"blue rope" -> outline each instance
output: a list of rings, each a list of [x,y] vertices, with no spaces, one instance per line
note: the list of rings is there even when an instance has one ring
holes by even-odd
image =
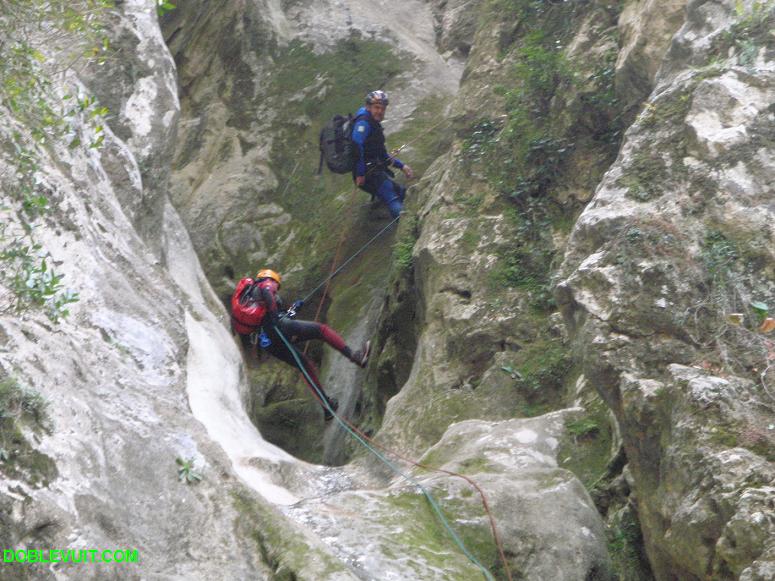
[[[303,374],[308,383],[313,389],[326,408],[343,428],[354,438],[394,472],[419,489],[428,501],[442,524],[453,540],[471,562],[481,570],[488,581],[495,581],[490,572],[472,555],[458,535],[451,527],[437,502],[424,486],[411,476],[405,473],[350,428],[335,412],[331,407],[327,398],[311,378],[304,367],[295,348],[287,339],[276,325],[274,329],[291,353],[298,367]]]

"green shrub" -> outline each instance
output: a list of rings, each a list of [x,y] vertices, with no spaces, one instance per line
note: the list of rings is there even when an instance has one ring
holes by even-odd
[[[404,218],[398,237],[393,247],[393,259],[399,270],[409,270],[413,264],[413,252],[418,237],[416,216]]]
[[[37,427],[46,429],[48,402],[37,392],[27,388],[21,387],[15,379],[8,377],[0,380],[0,420],[5,428],[7,422],[14,425],[26,421],[32,422]]]
[[[51,320],[55,322],[68,314],[67,305],[78,300],[77,294],[63,288],[62,276],[52,271],[35,235],[41,218],[50,212],[55,201],[41,178],[41,159],[51,153],[54,144],[66,142],[73,148],[85,143],[92,148],[100,147],[104,138],[103,118],[109,112],[92,97],[81,95],[75,86],[72,95],[63,95],[51,81],[53,75],[61,73],[61,67],[106,59],[109,44],[103,33],[102,14],[114,5],[110,0],[5,0],[0,6],[0,106],[7,130],[0,138],[0,147],[9,168],[0,178],[4,204],[0,208],[4,214],[0,231],[0,280],[13,294],[12,305],[0,305],[0,311],[12,308],[17,312],[42,306]]]
[[[580,419],[567,422],[566,427],[568,433],[575,437],[580,438],[594,434],[600,431],[600,427],[595,419],[590,417],[585,417]]]
[[[194,460],[193,458],[184,459],[179,457],[175,459],[178,467],[178,478],[180,482],[188,484],[194,484],[200,482],[203,477],[201,473],[195,469]]]

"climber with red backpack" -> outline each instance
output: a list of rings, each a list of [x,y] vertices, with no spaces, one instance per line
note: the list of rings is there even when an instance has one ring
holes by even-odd
[[[254,278],[244,278],[239,281],[231,298],[231,310],[232,328],[240,337],[245,348],[258,344],[268,353],[286,363],[296,367],[294,355],[278,333],[279,332],[293,344],[314,339],[323,340],[355,364],[363,368],[368,362],[370,342],[366,341],[360,350],[354,351],[347,345],[340,335],[327,325],[315,322],[295,319],[296,313],[303,305],[302,301],[297,301],[288,309],[284,310],[282,299],[277,295],[282,280],[279,274],[269,269],[261,269]],[[318,379],[315,365],[305,353],[296,352],[304,368],[334,411],[338,408],[338,400],[325,394]],[[326,421],[333,417],[326,406],[322,404]]]

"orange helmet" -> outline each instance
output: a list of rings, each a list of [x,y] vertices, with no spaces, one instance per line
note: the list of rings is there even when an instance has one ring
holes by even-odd
[[[261,280],[259,279],[269,278],[275,281],[279,284],[281,283],[281,276],[273,270],[269,269],[262,269],[256,274],[256,279]]]

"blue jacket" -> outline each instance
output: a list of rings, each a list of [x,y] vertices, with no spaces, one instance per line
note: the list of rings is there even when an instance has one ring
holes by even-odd
[[[356,177],[366,175],[367,165],[376,164],[386,166],[393,165],[400,170],[404,165],[398,158],[392,157],[387,153],[385,146],[385,140],[381,124],[373,119],[366,107],[361,107],[356,114],[357,120],[353,128],[352,140],[356,147],[356,160],[354,173]]]

